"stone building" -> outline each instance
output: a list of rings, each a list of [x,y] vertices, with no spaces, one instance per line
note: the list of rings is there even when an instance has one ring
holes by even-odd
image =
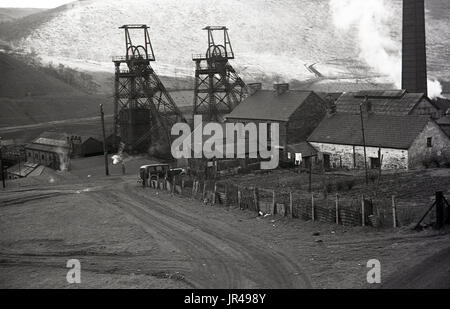
[[[293,145],[305,142],[308,137],[327,113],[327,105],[325,101],[313,91],[307,91],[289,90],[289,84],[275,84],[273,90],[269,90],[255,89],[253,93],[234,109],[230,114],[226,115],[226,122],[255,123],[255,124],[264,123],[279,123],[279,145],[282,152],[280,158],[282,160],[287,160],[288,153],[287,149],[288,145]]]
[[[450,137],[450,113],[449,113],[438,120],[437,123],[446,134]]]
[[[81,157],[87,157],[99,155],[103,154],[103,143],[100,137],[93,136],[89,136],[71,135],[69,138],[72,150],[71,155],[72,158]]]
[[[64,170],[69,168],[71,151],[71,144],[68,135],[63,133],[49,132],[45,132],[30,143],[26,145],[25,149],[27,158],[27,162],[39,164],[58,170]]]
[[[442,163],[450,161],[450,140],[435,121],[426,116],[413,116],[409,115],[399,116],[371,114],[364,113],[363,119],[366,150],[367,166],[374,169],[381,165],[381,169],[402,169],[419,168],[425,166],[432,161]],[[342,167],[351,169],[364,168],[364,147],[360,115],[345,113],[337,113],[325,117],[308,139],[309,143],[319,151],[321,160],[326,168],[335,168]]]
[[[433,119],[437,119],[443,114],[424,93],[410,93],[405,90],[371,90],[369,91],[348,92],[341,95],[336,101],[336,109],[337,113],[341,113],[360,114],[360,104],[367,98],[369,103],[368,106],[371,112],[381,115],[403,116],[410,115],[426,115],[432,117]]]

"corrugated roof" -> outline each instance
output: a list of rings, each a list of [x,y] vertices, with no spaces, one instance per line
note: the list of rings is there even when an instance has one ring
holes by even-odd
[[[7,169],[8,173],[10,173],[21,177],[25,177],[29,175],[38,168],[39,165],[38,164],[26,163],[20,163],[22,164],[17,164]]]
[[[378,114],[395,115],[399,116],[404,115],[408,115],[414,108],[425,96],[423,93],[408,93],[401,90],[393,90],[389,91],[364,91],[344,93],[336,102],[337,112],[360,114],[360,104],[363,102],[366,95],[371,103],[371,107],[373,112]]]
[[[402,149],[408,149],[418,135],[430,120],[427,116],[396,116],[372,114],[364,117],[364,125],[366,141],[366,146]],[[332,116],[324,118],[308,139],[308,142],[315,142],[348,145],[363,145],[361,125],[361,120],[359,115],[338,113]]]
[[[39,151],[52,152],[56,153],[67,154],[69,151],[69,147],[64,147],[52,145],[48,145],[33,143],[29,143],[31,144],[27,144],[26,149],[30,149]]]
[[[39,137],[35,139],[32,143],[33,144],[45,145],[53,147],[69,147],[67,140],[68,134],[64,133],[54,132],[43,132],[43,133],[39,135]]]
[[[246,119],[265,120],[288,121],[290,116],[300,107],[313,92],[311,91],[303,91],[291,90],[279,95],[274,91],[270,90],[260,90],[246,99],[233,110],[230,114],[226,115],[226,119]]]

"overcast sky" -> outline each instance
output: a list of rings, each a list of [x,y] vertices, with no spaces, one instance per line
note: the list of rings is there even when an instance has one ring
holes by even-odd
[[[62,5],[66,3],[72,2],[75,0],[0,0],[0,7],[10,7],[31,8],[53,8]]]

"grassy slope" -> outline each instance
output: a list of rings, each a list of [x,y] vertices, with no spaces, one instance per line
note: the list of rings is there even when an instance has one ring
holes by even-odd
[[[0,97],[15,98],[22,98],[30,95],[33,96],[37,96],[59,94],[81,94],[81,92],[59,80],[42,72],[37,68],[24,63],[12,56],[0,53],[0,70],[3,74],[0,74]]]
[[[25,64],[11,56],[4,54],[0,54],[0,93],[0,126],[12,126],[29,124],[75,118],[91,117],[98,114],[98,104],[103,103],[107,108],[106,112],[111,112],[112,101],[105,95],[88,95],[57,79],[42,72],[37,68]]]
[[[3,22],[13,21],[13,20],[25,17],[34,14],[44,11],[44,9],[34,8],[0,8],[0,23]]]

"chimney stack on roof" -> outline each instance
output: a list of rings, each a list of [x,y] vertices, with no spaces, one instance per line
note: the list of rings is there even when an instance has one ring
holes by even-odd
[[[335,113],[336,115],[337,109],[336,100],[334,99],[332,95],[328,94],[325,99],[327,104],[327,108],[328,116],[333,116]]]
[[[280,95],[288,91],[289,89],[289,84],[287,83],[277,83],[279,84],[274,84],[274,89],[278,95]]]
[[[252,95],[256,93],[258,91],[262,89],[262,83],[251,83],[247,84],[247,86],[249,90],[249,94]]]

